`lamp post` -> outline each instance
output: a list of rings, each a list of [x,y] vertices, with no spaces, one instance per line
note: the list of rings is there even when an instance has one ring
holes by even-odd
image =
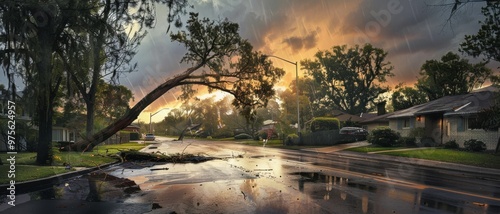
[[[289,60],[277,56],[269,55],[262,55],[266,58],[269,57],[273,57],[289,63],[295,65],[296,69],[296,86],[295,84],[296,94],[297,112],[297,134],[300,138],[300,110],[299,101],[298,82],[298,62],[293,62]]]
[[[153,133],[152,130],[152,116],[153,116],[162,111],[162,110],[169,109],[171,108],[164,108],[154,113],[150,113],[150,117],[149,128],[149,132],[152,133]]]

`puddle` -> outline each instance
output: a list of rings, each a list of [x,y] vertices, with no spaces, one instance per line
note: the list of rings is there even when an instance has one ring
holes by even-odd
[[[125,178],[121,178],[104,173],[99,172],[85,175],[66,180],[62,180],[59,184],[49,188],[25,194],[19,195],[15,198],[23,199],[17,201],[15,207],[0,207],[1,213],[33,213],[33,210],[37,210],[41,213],[100,213],[119,212],[119,210],[128,211],[135,211],[142,213],[151,210],[151,204],[146,203],[136,204],[122,203],[130,196],[141,192],[140,187],[132,180]]]

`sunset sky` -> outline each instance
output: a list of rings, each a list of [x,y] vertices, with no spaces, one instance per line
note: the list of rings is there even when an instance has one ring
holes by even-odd
[[[211,19],[227,18],[239,24],[241,36],[249,40],[255,49],[269,55],[274,55],[293,61],[311,59],[318,50],[327,50],[336,45],[349,45],[370,43],[377,47],[382,48],[389,53],[387,59],[394,67],[395,77],[388,79],[388,84],[393,86],[401,82],[411,85],[416,81],[421,65],[428,59],[438,59],[449,51],[458,52],[459,44],[463,41],[464,35],[475,34],[479,28],[478,21],[485,19],[480,12],[483,3],[472,3],[464,6],[450,19],[451,8],[450,1],[379,0],[375,1],[359,0],[251,0],[201,0],[193,2],[194,7],[193,11],[200,13],[200,17],[207,17]],[[160,6],[158,10],[158,22],[155,29],[150,30],[143,42],[136,57],[139,67],[137,72],[128,74],[121,79],[121,83],[133,91],[136,102],[157,85],[186,66],[178,63],[185,51],[181,45],[171,42],[166,33],[167,25],[164,21],[166,14],[165,9]],[[175,98],[180,91],[175,90],[166,94],[150,106],[139,118],[144,122],[149,122],[149,114],[166,107],[176,107]],[[287,72],[285,77],[278,85],[287,86],[291,80],[295,78],[295,65],[274,59],[275,66],[281,67]],[[167,110],[153,117],[153,121],[160,121]],[[304,71],[299,70],[299,76],[303,77]],[[499,67],[491,64],[492,68]]]

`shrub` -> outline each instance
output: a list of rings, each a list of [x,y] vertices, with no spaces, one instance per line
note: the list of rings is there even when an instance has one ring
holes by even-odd
[[[398,144],[402,145],[400,146],[409,147],[415,147],[417,146],[415,137],[402,137],[398,140]]]
[[[317,117],[319,118],[314,118],[312,122],[311,123],[311,131],[313,132],[331,130],[338,130],[340,127],[340,122],[337,118],[323,117]]]
[[[289,134],[287,137],[286,141],[286,145],[293,145],[294,142],[298,140],[296,139],[299,139],[299,136],[296,134]]]
[[[244,133],[240,133],[242,134],[239,134],[233,137],[236,139],[252,139],[252,136],[248,134]]]
[[[221,129],[216,130],[213,134],[212,132],[212,137],[215,138],[227,138],[232,137],[234,136],[234,132],[230,129],[225,128]]]
[[[486,150],[486,146],[484,142],[475,139],[471,139],[464,142],[464,148],[468,151],[480,152]]]
[[[140,136],[141,137],[139,133],[135,132],[131,132],[130,135],[130,140],[140,140]]]
[[[451,140],[447,142],[443,145],[445,149],[458,149],[459,147],[458,142],[457,144],[455,140]]]
[[[417,127],[419,128],[413,128],[410,130],[409,137],[418,138],[423,138],[425,135],[425,128],[421,127]]]
[[[372,131],[368,138],[368,142],[372,144],[378,145],[384,147],[389,147],[395,145],[400,137],[398,133],[387,127],[383,127],[385,128],[378,128]]]

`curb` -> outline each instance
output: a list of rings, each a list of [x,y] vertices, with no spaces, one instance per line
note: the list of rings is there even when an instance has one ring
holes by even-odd
[[[83,175],[100,169],[106,168],[110,166],[121,162],[116,160],[115,162],[104,164],[96,167],[88,168],[81,170],[69,172],[51,176],[49,177],[15,183],[15,194],[17,195],[35,191],[40,190],[51,187],[56,184],[60,183],[60,181],[74,177]],[[6,189],[10,187],[10,184],[0,184],[0,192],[3,196],[3,194],[9,194],[9,190]]]

